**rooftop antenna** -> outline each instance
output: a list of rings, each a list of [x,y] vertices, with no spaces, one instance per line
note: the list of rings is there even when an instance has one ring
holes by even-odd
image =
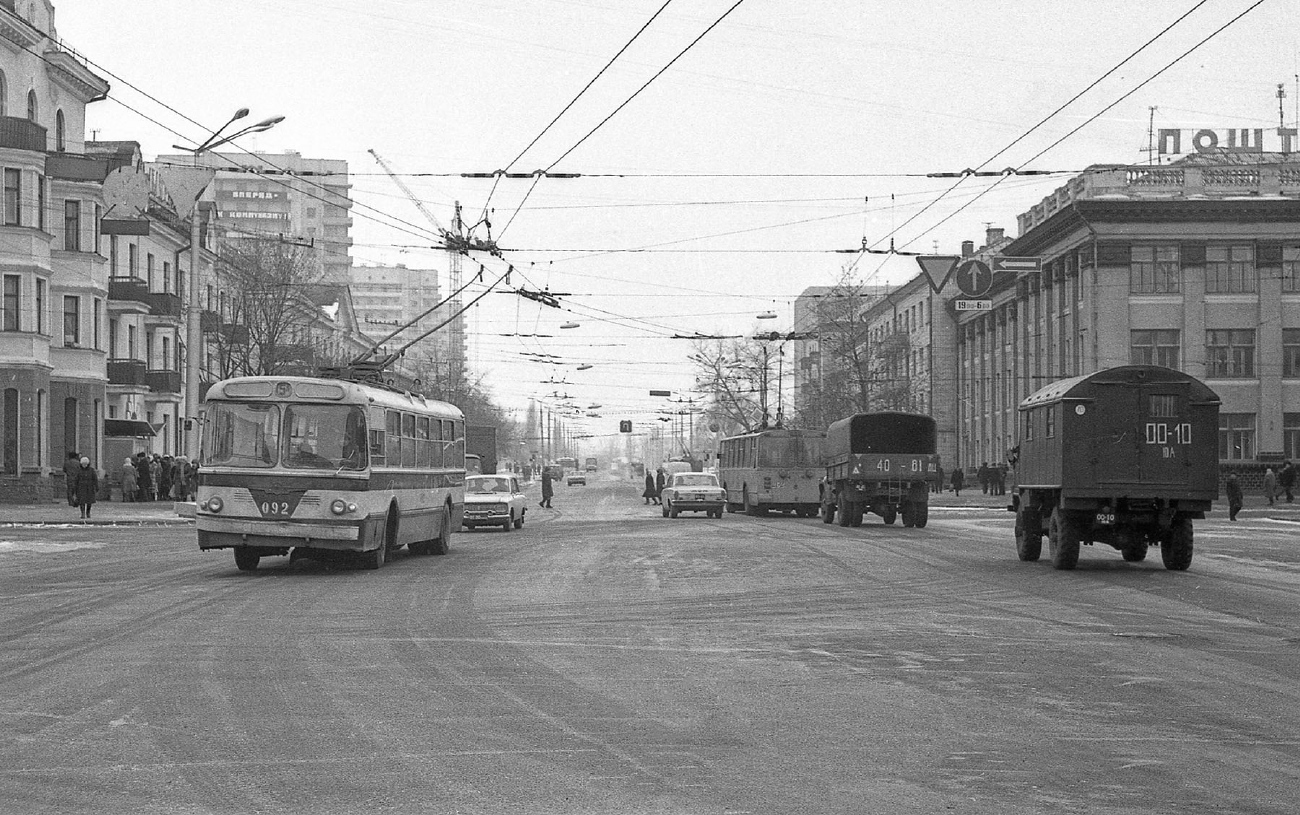
[[[1285,128],[1283,100],[1286,96],[1283,83],[1277,83],[1276,96],[1278,100],[1279,122],[1279,128]]]
[[[1156,106],[1149,106],[1148,144],[1145,151],[1148,155],[1147,161],[1148,165],[1154,164],[1156,159],[1156,152],[1154,132],[1154,115],[1156,110]]]

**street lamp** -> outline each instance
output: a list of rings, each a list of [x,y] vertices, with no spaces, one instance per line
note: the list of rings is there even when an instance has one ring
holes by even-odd
[[[198,199],[211,181],[210,177],[196,192],[193,206],[190,212],[190,268],[188,278],[189,294],[186,315],[187,319],[186,342],[186,453],[198,461],[200,432],[199,417],[199,391],[202,349],[202,337],[199,300],[199,264],[201,244]],[[174,148],[192,152],[196,168],[201,153],[220,146],[249,133],[266,131],[286,118],[276,115],[224,137],[219,135],[234,122],[249,115],[249,108],[239,108],[231,118],[196,147],[190,149],[173,144]]]

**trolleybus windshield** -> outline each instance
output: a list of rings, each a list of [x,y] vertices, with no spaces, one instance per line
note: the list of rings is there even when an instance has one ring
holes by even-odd
[[[367,465],[366,425],[364,410],[358,406],[331,404],[286,404],[213,401],[209,406],[211,435],[207,463],[211,466],[231,466],[269,468],[279,465],[294,469],[363,470]]]

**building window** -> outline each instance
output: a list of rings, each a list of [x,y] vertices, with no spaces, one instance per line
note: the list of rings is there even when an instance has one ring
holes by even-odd
[[[93,303],[93,347],[97,350],[102,350],[101,336],[102,332],[103,302],[100,298],[94,298]]]
[[[1056,406],[1052,405],[1045,408],[1045,438],[1053,438],[1055,435],[1056,419]]]
[[[138,250],[137,245],[133,243],[128,243],[128,275],[133,279],[138,278]]]
[[[63,301],[63,312],[64,346],[78,347],[80,343],[80,298],[76,296],[64,296]]]
[[[66,200],[64,218],[64,249],[68,251],[80,251],[80,200]]]
[[[63,418],[64,424],[64,448],[66,452],[79,451],[78,438],[78,400],[74,398],[65,398]]]
[[[47,392],[41,388],[36,391],[35,410],[35,464],[38,468],[45,464],[46,434]]]
[[[20,295],[21,276],[5,274],[3,280],[3,331],[19,331]]]
[[[110,275],[114,277],[118,277],[118,246],[119,244],[117,235],[111,235],[109,239],[109,251]]]
[[[94,206],[94,217],[93,228],[94,236],[93,251],[100,254],[102,243],[102,225],[103,209],[101,205],[97,203]]]
[[[0,117],[8,116],[7,103],[7,78],[2,70],[0,72]]]
[[[19,403],[19,392],[17,388],[8,388],[4,390],[3,420],[4,434],[0,456],[2,460],[2,473],[9,475],[18,475],[19,426],[20,418]]]
[[[133,360],[137,360],[138,347],[137,328],[135,325],[127,325],[127,352],[126,359]]]
[[[37,97],[34,90],[29,90],[27,97],[27,119],[31,122],[35,123],[38,119],[38,110]]]
[[[21,170],[12,168],[4,168],[4,225],[9,226],[21,226]]]
[[[1246,245],[1241,246],[1210,246],[1206,248],[1206,257],[1205,272],[1207,293],[1239,293],[1256,291],[1256,272],[1253,247]]]
[[[1238,330],[1225,330],[1207,330],[1207,359],[1208,377],[1213,378],[1252,378],[1254,373],[1255,331],[1250,329]]]
[[[155,279],[155,257],[153,253],[146,253],[146,277],[148,289],[151,293],[154,289]]]
[[[1282,374],[1284,378],[1300,378],[1300,328],[1282,329]]]
[[[172,287],[171,266],[169,261],[163,261],[162,267],[163,285],[164,292],[172,292]]]
[[[1287,460],[1295,461],[1300,458],[1300,413],[1283,413],[1283,433],[1284,455]]]
[[[44,175],[36,175],[36,182],[37,204],[37,228],[44,231],[46,227],[46,183]]]
[[[1180,352],[1180,331],[1171,330],[1132,330],[1130,345],[1131,365],[1157,365],[1175,369],[1179,368]]]
[[[45,334],[44,318],[47,284],[45,280],[37,278],[36,282],[35,301],[35,330],[37,334]]]
[[[1130,293],[1176,293],[1180,291],[1181,271],[1178,246],[1132,246],[1131,250],[1130,273]]]
[[[66,126],[64,112],[61,109],[56,111],[55,123],[56,127],[56,152],[66,152]]]
[[[1221,413],[1219,417],[1219,460],[1246,460],[1254,458],[1255,440],[1255,414],[1227,414]]]
[[[1286,292],[1300,292],[1300,247],[1292,246],[1283,246],[1282,251],[1282,290]]]

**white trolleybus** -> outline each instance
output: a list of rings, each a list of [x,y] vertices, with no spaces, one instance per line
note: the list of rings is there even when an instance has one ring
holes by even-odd
[[[286,376],[256,376],[218,381],[207,392],[202,464],[198,477],[196,524],[200,550],[232,548],[239,570],[254,570],[263,556],[292,554],[290,558],[347,556],[359,559],[364,568],[379,569],[390,554],[405,545],[414,555],[445,554],[453,531],[461,525],[464,499],[465,450],[463,413],[455,406],[384,386],[347,380]]]
[[[824,473],[822,458],[822,444],[826,434],[822,431],[791,429],[766,429],[742,435],[725,438],[719,444],[718,476],[726,492],[726,508],[730,512],[741,510],[750,515],[764,515],[769,511],[792,512],[800,517],[813,517],[820,509],[819,483]]]

